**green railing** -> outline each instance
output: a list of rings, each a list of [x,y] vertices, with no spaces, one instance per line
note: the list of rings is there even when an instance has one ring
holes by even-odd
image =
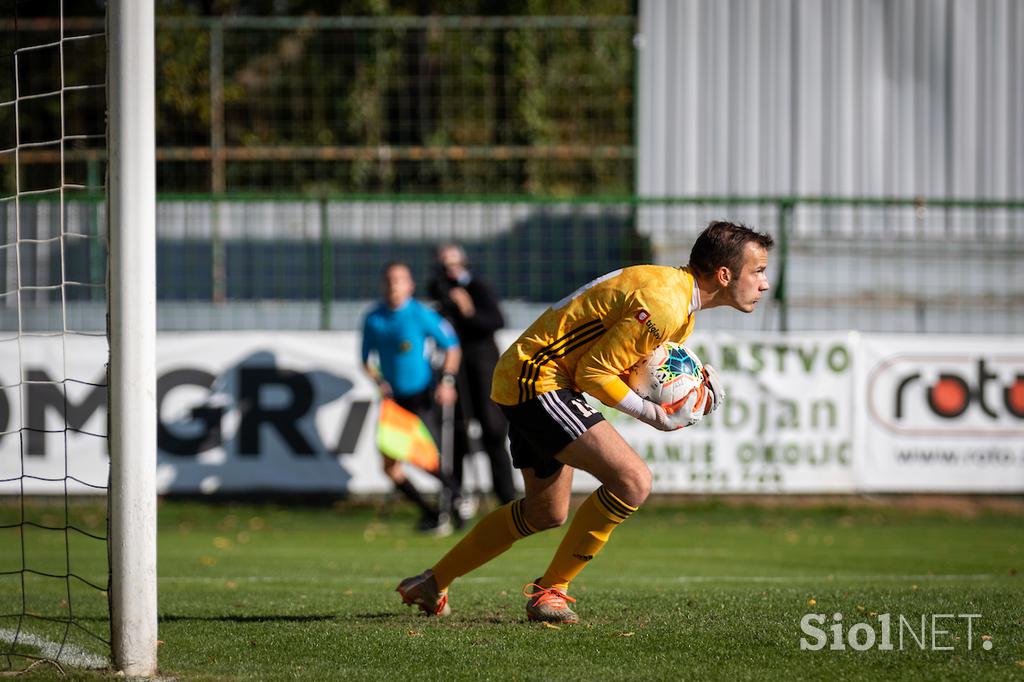
[[[711,219],[735,219],[775,235],[777,244],[769,266],[773,289],[769,302],[752,316],[710,314],[716,327],[788,330],[852,328],[878,331],[1020,333],[1024,326],[1024,201],[901,198],[771,197],[636,198],[630,197],[525,198],[518,196],[413,196],[272,194],[162,195],[158,203],[158,278],[159,320],[162,329],[256,328],[355,329],[362,310],[378,295],[380,267],[390,259],[408,260],[421,287],[430,274],[432,249],[441,242],[458,241],[465,246],[477,271],[492,283],[504,300],[511,327],[526,324],[539,310],[585,281],[623,265],[644,262],[684,264],[695,236]],[[66,299],[83,319],[99,319],[104,277],[102,227],[104,208],[97,195],[67,200],[67,230],[83,236],[65,245]],[[51,236],[58,225],[52,203],[43,197],[22,200],[22,238]],[[23,286],[51,285],[61,263],[56,253],[39,248],[22,268]],[[49,308],[57,301],[55,290],[40,290],[22,294],[23,303]],[[11,263],[0,263],[0,274],[11,284]],[[9,305],[2,323],[10,329],[12,309]],[[0,212],[9,232],[13,214]]]

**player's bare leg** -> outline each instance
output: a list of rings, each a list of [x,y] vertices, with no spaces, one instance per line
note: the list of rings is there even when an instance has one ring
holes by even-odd
[[[614,528],[632,513],[649,495],[652,475],[645,463],[607,422],[600,422],[558,454],[557,458],[565,464],[588,471],[603,483],[579,508],[545,575],[524,589],[524,595],[528,597],[527,612],[530,619],[573,624],[579,619],[569,606],[574,600],[566,594],[570,582],[604,546]]]
[[[538,531],[559,527],[564,524],[567,518],[571,499],[571,488],[574,470],[570,467],[562,467],[559,472],[546,478],[538,478],[530,468],[521,470],[524,482],[525,492],[523,507],[525,518],[532,527]]]
[[[639,507],[647,498],[651,489],[652,476],[648,466],[608,421],[604,421],[595,425],[557,455],[558,460],[570,466],[590,473],[602,483],[604,487],[622,501],[633,507]]]

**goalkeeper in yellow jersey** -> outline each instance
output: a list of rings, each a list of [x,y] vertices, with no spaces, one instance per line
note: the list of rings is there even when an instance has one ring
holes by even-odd
[[[686,267],[644,265],[625,268],[595,279],[547,309],[502,356],[494,372],[491,396],[508,418],[512,460],[524,477],[525,496],[489,513],[432,568],[402,581],[397,589],[406,604],[415,604],[428,615],[448,615],[448,589],[454,580],[489,561],[527,535],[563,525],[568,517],[573,471],[577,468],[591,473],[602,485],[582,503],[544,574],[524,588],[528,618],[561,624],[579,621],[567,592],[570,583],[605,545],[612,531],[644,502],[651,490],[651,474],[645,462],[584,398],[583,393],[665,432],[681,427],[661,406],[634,393],[620,377],[658,346],[666,341],[683,342],[692,332],[697,311],[723,305],[751,313],[769,285],[765,274],[773,238],[735,223],[713,222],[698,236]],[[725,396],[714,369],[707,366],[706,391],[702,392],[704,403],[684,406],[697,418],[717,407]]]

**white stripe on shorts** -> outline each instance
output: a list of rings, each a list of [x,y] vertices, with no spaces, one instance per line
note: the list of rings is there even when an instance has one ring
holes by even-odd
[[[574,439],[580,437],[586,430],[582,422],[572,414],[571,410],[552,393],[543,393],[539,395],[541,404],[552,419],[562,427],[564,431]]]

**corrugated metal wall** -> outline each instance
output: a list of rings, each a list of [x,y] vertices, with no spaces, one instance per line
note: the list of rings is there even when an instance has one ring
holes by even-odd
[[[1024,4],[1018,0],[641,0],[639,46],[638,191],[648,196],[795,194],[805,195],[1021,198],[1024,192]]]
[[[648,204],[638,210],[638,226],[650,237],[658,262],[685,263],[694,237],[710,219],[723,218],[744,222],[784,238],[768,272],[776,287],[785,279],[784,308],[719,321],[731,327],[983,333],[1024,331],[1024,64],[1024,3],[1019,0],[640,0],[637,194],[648,197],[874,197],[1015,200],[1015,206],[950,207],[932,204],[888,205],[795,202],[784,215],[780,202],[688,205]]]

